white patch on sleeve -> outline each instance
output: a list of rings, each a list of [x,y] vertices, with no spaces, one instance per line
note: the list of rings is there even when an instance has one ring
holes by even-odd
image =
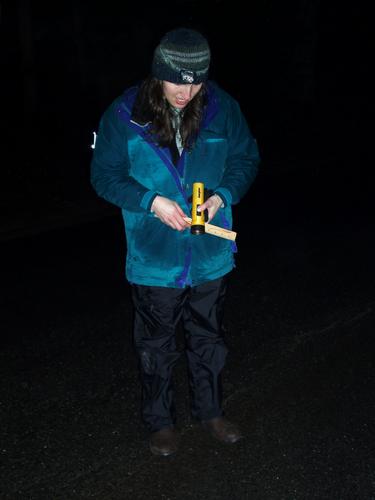
[[[93,142],[93,144],[91,146],[92,149],[95,149],[95,147],[97,136],[96,132],[93,132],[94,137]]]

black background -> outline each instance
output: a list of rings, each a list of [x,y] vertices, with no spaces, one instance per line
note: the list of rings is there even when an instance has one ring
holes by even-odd
[[[296,0],[285,2],[258,0],[245,4],[225,0],[158,2],[94,1],[86,2],[62,1],[18,0],[14,2],[2,2],[1,19],[2,67],[1,198],[3,216],[23,208],[41,210],[71,200],[95,199],[89,181],[92,135],[104,110],[123,90],[148,74],[154,48],[165,31],[183,25],[201,30],[209,39],[212,50],[211,77],[238,99],[259,144],[262,160],[260,181],[267,176],[287,176],[304,191],[321,187],[332,191],[332,201],[340,190],[361,195],[372,184],[373,176],[370,161],[371,123],[369,103],[372,91],[370,80],[371,59],[370,40],[371,18],[361,2],[348,3]]]

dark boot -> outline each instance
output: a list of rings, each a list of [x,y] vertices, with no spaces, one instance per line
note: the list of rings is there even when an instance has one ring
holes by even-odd
[[[244,437],[241,432],[236,425],[230,422],[224,417],[217,417],[206,421],[202,421],[203,428],[207,430],[213,437],[222,442],[227,443],[234,443],[243,438]]]
[[[150,439],[150,449],[153,454],[161,456],[168,456],[175,453],[178,449],[179,439],[179,435],[174,427],[167,427],[152,433]]]

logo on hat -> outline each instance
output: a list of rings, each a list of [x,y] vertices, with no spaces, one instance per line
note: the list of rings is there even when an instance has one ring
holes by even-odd
[[[188,83],[190,84],[194,82],[194,73],[193,71],[185,70],[181,70],[180,74],[183,82]]]

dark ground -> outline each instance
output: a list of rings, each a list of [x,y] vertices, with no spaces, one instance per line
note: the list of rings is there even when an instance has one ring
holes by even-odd
[[[125,246],[121,219],[99,204],[97,213],[70,206],[43,222],[21,229],[19,220],[2,231],[2,283],[5,294],[1,304],[2,331],[1,372],[1,499],[193,499],[218,500],[251,499],[270,500],[375,499],[375,380],[374,365],[375,247],[371,187],[365,176],[339,166],[326,165],[300,174],[295,172],[270,178],[261,174],[242,204],[236,209],[239,253],[229,292],[225,323],[230,354],[224,377],[226,415],[241,425],[247,438],[234,446],[223,446],[211,440],[189,416],[185,366],[182,360],[176,371],[178,421],[183,441],[178,455],[160,459],[150,454],[144,429],[139,418],[139,392],[137,366],[131,342],[132,315],[128,286],[123,278]]]

